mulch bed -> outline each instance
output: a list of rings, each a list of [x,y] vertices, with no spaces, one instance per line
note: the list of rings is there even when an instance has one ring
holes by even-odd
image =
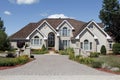
[[[96,68],[97,70],[106,72],[114,74],[120,75],[120,72],[114,72],[107,69],[100,68]]]
[[[24,64],[12,66],[0,66],[0,70],[10,69],[14,68],[19,67],[28,63],[36,59],[31,59],[30,61]]]

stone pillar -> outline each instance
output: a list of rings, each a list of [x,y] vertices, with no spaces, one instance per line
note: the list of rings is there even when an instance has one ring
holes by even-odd
[[[26,47],[26,48],[23,53],[23,55],[28,55],[30,58],[31,52],[31,48],[30,47]]]
[[[55,39],[55,50],[59,50],[59,36],[56,36]]]
[[[16,50],[16,54],[17,56],[15,57],[19,57],[20,55],[19,51],[20,52],[19,50]]]

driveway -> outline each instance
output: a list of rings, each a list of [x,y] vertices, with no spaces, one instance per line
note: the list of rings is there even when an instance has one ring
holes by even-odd
[[[36,60],[33,61],[22,66],[10,69],[2,70],[0,71],[0,75],[51,75],[49,76],[54,75],[52,76],[57,75],[112,75],[114,74],[105,73],[107,72],[102,72],[86,66],[82,64],[80,64],[76,62],[72,61],[68,59],[68,56],[62,55],[35,55]]]

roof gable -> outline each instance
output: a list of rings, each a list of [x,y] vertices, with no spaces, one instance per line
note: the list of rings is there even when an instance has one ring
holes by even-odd
[[[82,34],[86,31],[87,31],[95,38],[93,39],[97,39],[97,36],[87,27],[85,28],[77,35],[75,39],[79,39]]]
[[[63,20],[57,27],[56,29],[58,30],[64,23],[66,23],[70,26],[73,31],[74,29],[74,28],[67,20]]]

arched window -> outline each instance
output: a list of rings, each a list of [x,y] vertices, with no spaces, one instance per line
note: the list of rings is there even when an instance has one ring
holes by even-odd
[[[39,45],[39,38],[40,37],[36,36],[34,38],[34,45]]]
[[[84,40],[84,50],[89,50],[89,41],[88,40]]]
[[[67,36],[67,27],[64,27],[63,30],[62,34],[63,36]]]
[[[31,45],[41,45],[42,43],[42,39],[39,38],[39,36],[35,36],[32,40],[31,38]]]

